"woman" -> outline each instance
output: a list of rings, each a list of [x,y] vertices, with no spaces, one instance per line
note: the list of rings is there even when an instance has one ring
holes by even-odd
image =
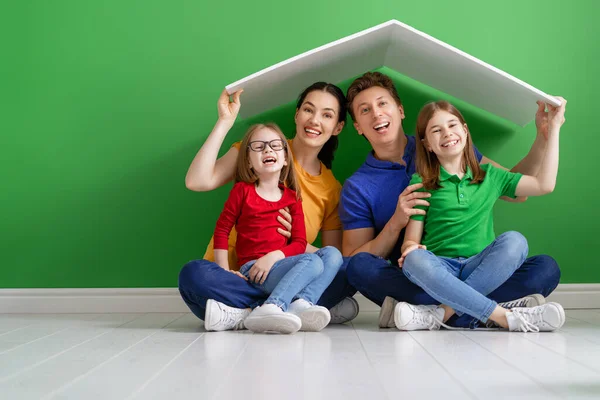
[[[346,116],[346,100],[344,94],[337,86],[323,82],[318,82],[305,89],[299,97],[295,114],[296,134],[288,143],[293,155],[295,172],[303,195],[303,204],[307,237],[307,253],[320,251],[312,245],[320,231],[323,246],[331,246],[341,249],[342,238],[340,221],[337,212],[341,187],[340,183],[335,179],[330,169],[338,142],[337,136],[343,129]],[[205,329],[210,330],[242,329],[244,319],[254,307],[258,306],[267,298],[267,294],[245,281],[238,271],[227,272],[214,263],[212,239],[204,259],[189,262],[183,267],[179,277],[179,290],[184,300],[194,314],[205,321]],[[186,185],[190,190],[199,191],[213,190],[232,180],[239,151],[239,143],[234,144],[225,155],[217,159],[218,152],[228,131],[232,127],[240,108],[240,91],[233,94],[233,102],[224,90],[218,100],[219,118],[213,130],[192,162],[186,177]],[[332,322],[344,322],[355,317],[358,312],[358,305],[353,299],[345,297],[353,295],[355,291],[346,280],[344,263],[334,280],[321,297],[318,304],[331,309]],[[289,213],[282,209],[280,221],[285,229],[279,230],[282,235],[289,236],[292,222]],[[229,244],[231,250],[234,246],[236,234],[231,234]],[[231,251],[230,265],[236,265],[235,251]]]

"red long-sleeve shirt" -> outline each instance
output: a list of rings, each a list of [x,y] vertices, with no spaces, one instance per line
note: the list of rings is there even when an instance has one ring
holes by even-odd
[[[234,185],[231,191],[216,225],[214,233],[214,249],[228,250],[228,238],[232,228],[235,224],[237,235],[236,249],[239,267],[247,262],[259,258],[272,251],[281,250],[286,257],[292,256],[304,253],[307,245],[305,224],[301,201],[296,199],[296,193],[292,190],[282,186],[283,192],[282,198],[276,202],[267,201],[258,195],[254,184],[239,182]],[[281,224],[277,220],[277,216],[282,215],[277,211],[288,206],[293,220],[290,240],[286,238],[277,232],[277,228],[282,228]]]

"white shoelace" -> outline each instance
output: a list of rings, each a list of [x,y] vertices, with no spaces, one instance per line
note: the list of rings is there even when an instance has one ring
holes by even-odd
[[[542,317],[543,309],[526,309],[522,310],[512,310],[513,316],[515,316],[519,323],[518,330],[524,332],[539,332],[539,328],[538,325],[542,325],[544,321]]]
[[[457,328],[451,327],[447,325],[437,317],[434,310],[428,310],[426,311],[421,311],[417,313],[413,318],[413,320],[420,324],[425,325],[427,329],[432,330],[439,330],[442,325],[445,329],[454,330],[459,329]]]

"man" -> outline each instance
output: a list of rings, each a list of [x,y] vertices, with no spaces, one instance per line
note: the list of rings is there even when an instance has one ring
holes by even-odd
[[[439,304],[419,287],[408,280],[397,265],[405,228],[411,215],[424,214],[423,210],[412,208],[417,205],[430,205],[427,201],[428,193],[416,192],[420,185],[407,186],[415,169],[415,138],[404,133],[402,122],[405,116],[401,101],[391,79],[385,74],[368,72],[354,81],[347,91],[348,107],[358,133],[368,140],[373,149],[365,162],[345,183],[342,190],[339,213],[343,226],[343,256],[353,256],[348,265],[347,272],[349,283],[369,299],[382,307],[379,323],[380,327],[394,327],[393,310],[398,300],[414,304]],[[510,279],[488,296],[506,308],[540,305],[545,301],[541,295],[547,296],[557,287],[560,277],[560,271],[555,260],[547,255],[529,257]],[[544,103],[538,102],[538,111],[536,115],[537,137],[528,155],[511,170],[535,176],[541,163],[546,143],[547,127],[545,123]],[[476,328],[480,322],[466,314],[447,321],[450,326]],[[479,162],[501,166],[476,151]]]

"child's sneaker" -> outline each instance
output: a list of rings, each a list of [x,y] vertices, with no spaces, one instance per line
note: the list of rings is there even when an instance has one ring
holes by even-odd
[[[330,323],[335,324],[340,324],[351,321],[358,315],[359,311],[359,306],[357,301],[352,297],[346,297],[341,301],[329,310],[331,317]]]
[[[506,302],[499,303],[498,306],[510,310],[514,308],[529,308],[542,305],[546,303],[545,297],[540,294],[532,294],[518,299]],[[488,320],[485,325],[485,328],[493,328],[498,329],[501,327],[492,320]]]
[[[508,310],[517,307],[522,308],[526,308],[533,307],[545,304],[546,302],[545,298],[540,294],[532,294],[527,296],[511,301],[500,303],[498,305]]]
[[[398,303],[398,301],[392,297],[389,296],[385,298],[380,310],[379,317],[379,328],[392,328],[396,327],[394,319],[394,314],[395,308]]]
[[[514,308],[506,314],[507,319],[510,331],[535,332],[545,332],[557,330],[565,323],[565,315],[563,307],[560,304],[551,302],[543,305],[529,308]]]
[[[205,318],[204,323],[205,329],[208,331],[215,331],[238,330],[245,329],[244,324],[244,320],[250,313],[250,309],[241,309],[228,306],[215,300],[209,299],[206,304]]]
[[[275,304],[263,304],[263,305],[254,309],[246,318],[244,322],[245,327],[250,330],[257,333],[271,332],[288,334],[297,332],[301,327],[301,321],[299,317],[293,314],[285,312]]]
[[[317,332],[320,331],[328,325],[331,319],[330,312],[325,307],[313,305],[304,299],[297,299],[291,303],[288,309],[288,312],[298,316],[301,320],[301,331]]]
[[[404,302],[400,302],[395,306],[394,313],[394,319],[396,327],[400,330],[408,331],[417,330],[423,330],[427,329],[432,330],[439,330],[443,323],[443,319],[445,312],[442,307],[435,305],[413,305]]]

